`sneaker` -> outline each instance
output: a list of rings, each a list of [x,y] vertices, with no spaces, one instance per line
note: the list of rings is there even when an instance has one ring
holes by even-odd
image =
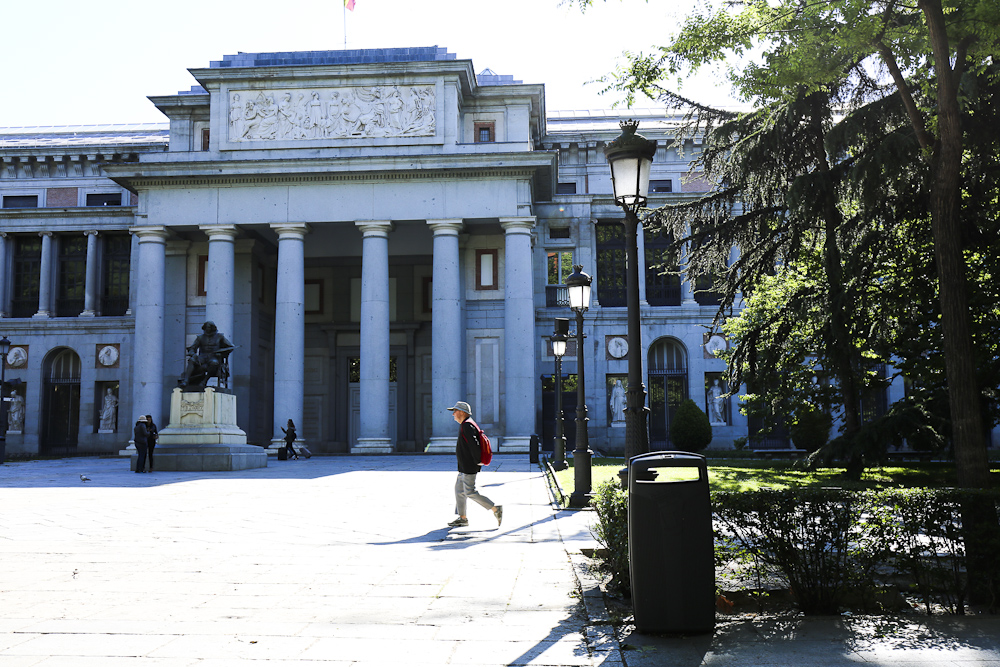
[[[501,525],[502,521],[503,514],[503,510],[502,506],[498,505],[494,507],[494,513],[499,526]]]
[[[448,526],[455,527],[463,527],[469,525],[468,519],[458,518],[453,521],[448,523]]]

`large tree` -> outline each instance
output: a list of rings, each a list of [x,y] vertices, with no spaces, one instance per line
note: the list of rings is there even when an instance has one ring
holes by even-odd
[[[966,143],[962,128],[964,82],[990,68],[1000,48],[1000,4],[993,0],[916,0],[915,4],[889,0],[740,0],[706,6],[685,18],[677,34],[652,55],[634,54],[609,85],[632,96],[640,92],[654,98],[679,99],[663,82],[692,70],[744,58],[741,64],[729,65],[728,76],[736,91],[747,101],[760,106],[801,97],[803,87],[808,92],[842,91],[849,107],[893,96],[902,104],[929,174],[929,216],[938,282],[944,360],[959,485],[972,488],[988,488],[990,483],[982,407],[978,391],[960,210],[962,161]],[[592,0],[577,0],[584,7]]]

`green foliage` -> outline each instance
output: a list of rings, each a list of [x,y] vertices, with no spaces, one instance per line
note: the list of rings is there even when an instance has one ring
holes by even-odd
[[[622,595],[630,595],[630,580],[628,546],[628,495],[616,482],[610,480],[596,487],[592,502],[597,518],[593,528],[594,536],[603,549],[601,569],[611,576],[608,587],[611,592]]]
[[[670,434],[671,444],[679,450],[693,452],[701,451],[711,443],[712,437],[712,429],[710,421],[706,413],[700,409],[692,399],[688,398],[683,401],[673,416],[670,426]]]

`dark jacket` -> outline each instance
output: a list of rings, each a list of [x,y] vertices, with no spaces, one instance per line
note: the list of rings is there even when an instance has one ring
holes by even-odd
[[[474,421],[470,418],[461,424],[456,446],[456,453],[459,472],[466,474],[476,474],[480,472],[481,450],[478,435],[479,431]]]
[[[158,437],[158,430],[155,424],[151,422],[147,422],[146,426],[147,428],[147,445],[154,448]]]
[[[147,435],[148,433],[145,422],[136,422],[134,429],[134,442],[137,447],[141,446],[144,447],[147,445]]]

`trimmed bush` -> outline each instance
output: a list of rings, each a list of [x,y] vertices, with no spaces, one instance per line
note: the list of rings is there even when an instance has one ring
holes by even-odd
[[[670,430],[671,445],[680,451],[696,452],[701,451],[712,442],[712,428],[708,415],[698,407],[692,399],[686,399],[679,406],[671,421]]]
[[[597,487],[591,503],[597,513],[597,520],[593,528],[594,536],[603,549],[600,569],[612,577],[607,585],[610,592],[630,597],[630,583],[628,541],[628,496],[616,480],[608,480]]]

